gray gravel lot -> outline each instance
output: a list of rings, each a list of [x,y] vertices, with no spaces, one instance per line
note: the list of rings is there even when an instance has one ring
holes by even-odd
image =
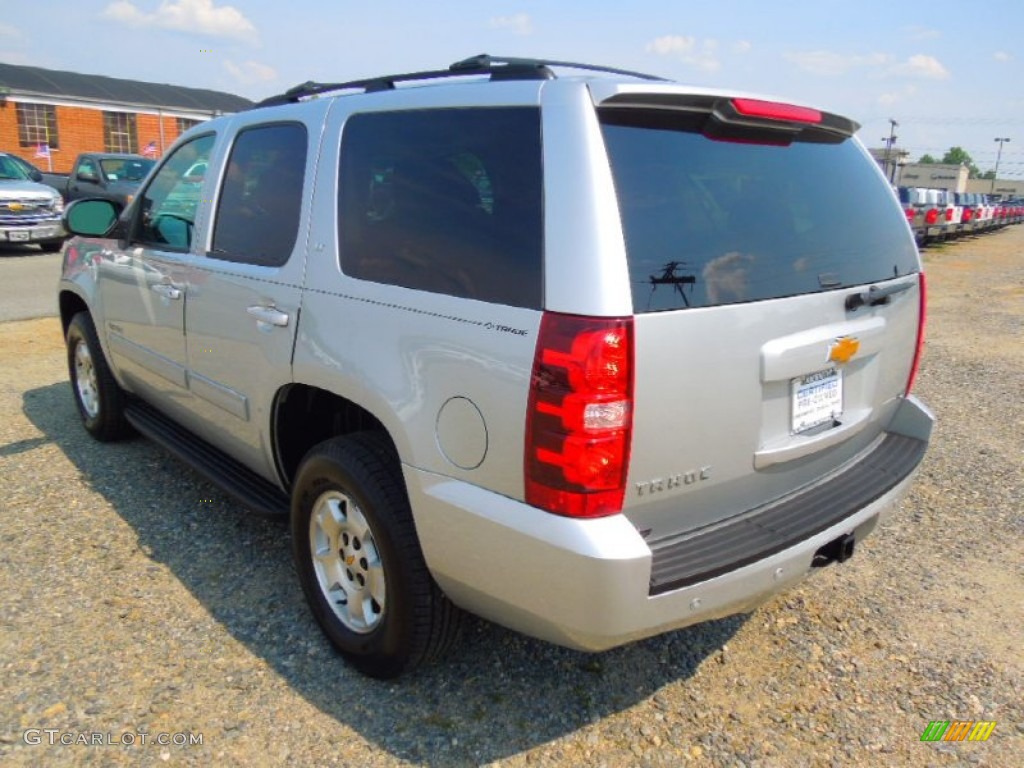
[[[145,439],[107,446],[92,442],[78,424],[66,377],[58,322],[53,318],[0,324],[0,763],[6,765],[406,765],[671,766],[1024,765],[1024,520],[1021,501],[1024,490],[1024,225],[926,252],[932,300],[927,353],[917,391],[940,418],[934,444],[910,497],[846,565],[831,567],[756,611],[591,656],[561,649],[476,621],[451,659],[393,683],[372,682],[350,671],[331,650],[306,609],[290,561],[286,525],[248,517],[212,487]],[[918,741],[929,720],[996,720],[995,732],[986,743],[931,744]],[[156,745],[161,733],[201,736],[202,745]],[[129,734],[135,744],[60,745],[59,738],[119,740]]]
[[[51,316],[57,312],[56,287],[60,276],[62,259],[62,254],[44,254],[35,246],[0,245],[0,322]]]

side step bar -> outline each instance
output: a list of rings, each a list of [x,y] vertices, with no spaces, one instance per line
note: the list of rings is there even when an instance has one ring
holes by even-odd
[[[280,517],[289,515],[290,505],[289,497],[275,485],[196,436],[147,404],[133,398],[127,405],[125,412],[126,419],[142,434],[160,445],[230,495],[255,514],[266,517]]]

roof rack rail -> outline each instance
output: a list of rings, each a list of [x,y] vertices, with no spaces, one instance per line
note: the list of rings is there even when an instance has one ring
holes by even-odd
[[[488,76],[493,80],[516,80],[555,79],[551,66],[620,75],[655,81],[665,81],[662,77],[622,69],[577,63],[538,59],[494,56],[483,54],[453,63],[448,69],[386,75],[360,80],[338,83],[321,83],[310,81],[294,86],[283,93],[263,100],[254,105],[253,109],[298,102],[302,99],[341,90],[361,90],[366,93],[395,89],[396,83],[470,76]]]

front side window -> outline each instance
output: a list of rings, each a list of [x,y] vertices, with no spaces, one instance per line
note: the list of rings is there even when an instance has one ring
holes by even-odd
[[[138,200],[139,216],[134,240],[164,250],[188,251],[192,243],[194,223],[201,196],[202,178],[197,178],[189,173],[199,162],[206,166],[215,140],[215,135],[209,134],[195,139],[180,147],[168,157]]]
[[[103,112],[105,152],[114,153],[135,153],[137,149],[136,124],[136,116],[133,114],[117,112]]]
[[[295,246],[299,227],[308,140],[305,126],[296,122],[252,127],[239,132],[231,151],[217,206],[211,257],[224,260],[273,267],[281,266],[287,262]]]
[[[345,127],[340,161],[339,234],[341,268],[345,274],[365,280],[496,303],[533,308],[541,306],[543,237],[540,115],[536,108],[497,108],[426,110],[361,114],[351,117]]]
[[[26,104],[18,102],[16,106],[19,140],[19,146],[24,147],[47,145],[52,149],[59,149],[59,138],[56,117],[56,109],[53,105],[31,104]]]

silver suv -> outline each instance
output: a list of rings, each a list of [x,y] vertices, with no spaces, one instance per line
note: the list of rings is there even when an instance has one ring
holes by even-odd
[[[327,636],[356,667],[372,676],[391,677],[436,656],[452,642],[464,610],[553,643],[594,651],[750,608],[823,565],[844,561],[906,490],[928,444],[933,418],[910,393],[922,345],[925,285],[913,237],[887,180],[854,136],[856,123],[815,109],[744,95],[705,90],[615,70],[483,56],[440,70],[336,84],[304,84],[249,111],[196,126],[174,145],[123,213],[107,200],[78,202],[64,216],[76,238],[67,246],[59,297],[73,391],[87,431],[104,441],[134,429],[161,443],[258,513],[289,515],[295,561],[309,604]],[[587,76],[555,77],[554,69],[572,66]]]

